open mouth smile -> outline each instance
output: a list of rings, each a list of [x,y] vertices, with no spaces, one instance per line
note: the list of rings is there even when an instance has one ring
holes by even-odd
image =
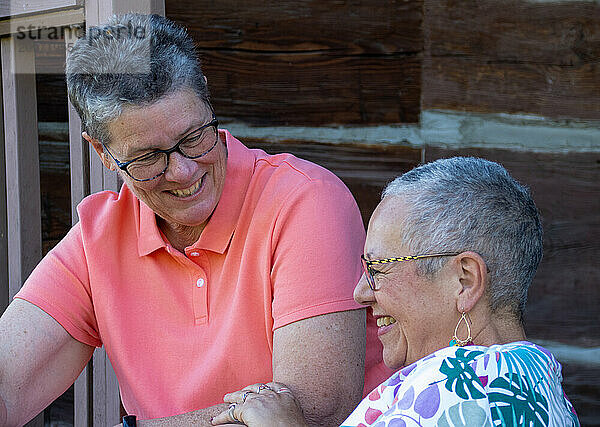
[[[199,192],[203,185],[206,174],[201,177],[202,178],[195,183],[191,186],[187,188],[170,190],[168,192],[173,195],[177,197],[182,198],[189,197]]]
[[[388,332],[393,326],[396,322],[396,319],[390,316],[381,316],[376,318],[376,322],[378,327],[377,333],[378,337]]]

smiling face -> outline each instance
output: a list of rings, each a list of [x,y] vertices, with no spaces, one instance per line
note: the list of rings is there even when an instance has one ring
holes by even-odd
[[[386,365],[395,370],[412,363],[442,347],[447,346],[456,325],[456,299],[460,289],[460,284],[454,276],[451,259],[432,279],[418,274],[416,261],[412,260],[371,266],[377,273],[373,275],[379,290],[371,291],[364,275],[355,288],[354,297],[357,302],[371,307],[378,322],[378,334],[383,346],[383,358]],[[370,219],[365,246],[365,257],[370,260],[412,255],[402,241],[402,232],[400,223],[406,212],[406,204],[401,198],[388,196],[380,203]]]
[[[203,227],[216,207],[222,193],[225,181],[227,154],[225,143],[220,140],[213,150],[205,156],[197,159],[189,159],[176,152],[170,154],[169,165],[164,174],[153,180],[144,182],[136,181],[123,172],[121,174],[128,187],[149,207],[172,228],[191,227]],[[130,107],[108,126],[111,137],[109,149],[119,161],[124,162],[156,149],[169,149],[189,133],[212,120],[212,113],[209,107],[191,91],[183,90],[166,97],[146,107]]]

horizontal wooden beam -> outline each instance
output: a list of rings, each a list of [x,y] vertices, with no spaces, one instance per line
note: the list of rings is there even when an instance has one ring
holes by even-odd
[[[9,0],[0,3],[0,18],[11,18],[29,14],[53,12],[61,9],[79,6],[83,6],[83,0]]]
[[[84,8],[79,6],[74,8],[53,12],[35,15],[23,16],[19,16],[6,20],[0,20],[0,35],[15,34],[31,38],[30,34],[37,38],[37,31],[47,29],[59,29],[62,27],[81,24],[85,21],[84,16]]]
[[[215,108],[233,117],[257,125],[318,125],[330,123],[348,124],[415,123],[418,119],[420,106],[423,0],[362,2],[336,2],[281,0],[247,0],[242,8],[236,0],[223,0],[216,8],[211,1],[169,0],[166,4],[167,16],[188,28],[200,52]]]
[[[340,56],[318,53],[296,54],[257,54],[250,52],[202,51],[203,67],[211,92],[211,97],[216,111],[256,125],[290,125],[357,124],[414,123],[418,121],[420,106],[421,59],[419,55],[377,56]]]
[[[424,62],[423,93],[423,108],[457,110],[486,113],[502,112],[511,113],[535,114],[554,118],[600,120],[600,94],[597,83],[600,79],[600,70],[596,63],[562,66],[524,62],[516,63],[498,62],[477,58],[438,57]]]
[[[192,35],[202,49],[223,50],[232,50],[275,53],[286,52],[304,53],[327,52],[346,55],[387,55],[421,51],[423,44],[421,24],[423,0],[396,1],[392,0],[370,1],[335,1],[325,2],[318,0],[245,0],[242,8],[238,0],[221,0],[215,8],[214,2],[206,0],[167,0],[166,5],[167,17],[174,19],[189,29]]]

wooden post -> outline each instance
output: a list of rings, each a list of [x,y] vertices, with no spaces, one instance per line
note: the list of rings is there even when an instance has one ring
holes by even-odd
[[[70,170],[72,217],[73,226],[79,220],[76,208],[83,198],[90,194],[89,145],[82,137],[82,126],[80,118],[72,104],[68,101],[69,136],[70,158]],[[69,28],[65,32],[65,41],[67,49],[67,57],[69,54],[69,48],[76,40],[78,30]]]
[[[7,218],[6,189],[6,167],[4,151],[4,118],[2,101],[0,104],[0,317],[8,305],[8,253]],[[0,99],[3,99],[2,94],[2,77],[0,71]]]
[[[73,225],[79,221],[76,207],[84,197],[90,194],[89,153],[89,145],[81,136],[82,128],[81,121],[72,104],[68,100],[69,136],[70,161],[71,205],[71,216]],[[93,405],[92,392],[93,388],[92,381],[93,363],[91,360],[75,382],[74,387],[74,425],[81,427],[93,427]],[[68,55],[70,46],[76,41],[77,28],[70,28],[65,31],[65,41]]]
[[[93,387],[93,426],[113,426],[119,422],[121,405],[119,393],[119,387],[117,379],[109,359],[104,350],[99,349],[94,352],[92,381]]]
[[[35,58],[32,40],[27,38],[21,39],[10,36],[2,39],[0,43],[2,66],[2,73],[6,174],[8,254],[8,275],[9,301],[17,293],[30,273],[40,260],[42,252],[41,241],[41,213],[37,118],[36,86],[35,77]],[[43,426],[43,413],[29,422],[27,426]]]
[[[104,426],[117,424],[120,420],[120,400],[118,382],[114,371],[103,348],[95,349],[93,357],[75,387],[75,412],[83,415],[84,410],[78,406],[87,404],[87,411],[91,416],[91,426]],[[87,154],[89,177],[89,192],[93,193],[104,190],[118,191],[116,171],[110,171],[104,167],[99,157],[91,147],[86,142],[84,150]],[[86,2],[85,13],[87,27],[96,26],[114,13],[111,1],[102,0],[90,0]],[[69,140],[80,137],[81,129],[77,136],[71,135]],[[80,168],[84,167],[83,163],[76,167]],[[72,129],[70,125],[70,134]]]

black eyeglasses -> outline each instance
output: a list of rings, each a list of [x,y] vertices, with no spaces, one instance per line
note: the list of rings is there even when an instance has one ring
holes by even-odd
[[[207,155],[214,149],[218,142],[218,121],[213,114],[212,121],[198,128],[183,138],[171,148],[166,150],[155,150],[135,158],[126,162],[122,162],[115,158],[106,145],[102,144],[104,148],[109,154],[120,169],[124,171],[135,181],[150,181],[160,176],[168,169],[170,154],[176,152],[189,159],[197,159]]]
[[[407,256],[395,258],[390,258],[374,260],[368,260],[361,254],[361,259],[364,272],[369,286],[372,291],[376,291],[380,289],[376,287],[374,276],[374,274],[378,272],[371,268],[371,265],[376,264],[385,264],[389,263],[420,259],[433,257],[454,256],[459,254],[459,252],[454,252],[450,253],[445,253],[427,254],[411,256]]]

